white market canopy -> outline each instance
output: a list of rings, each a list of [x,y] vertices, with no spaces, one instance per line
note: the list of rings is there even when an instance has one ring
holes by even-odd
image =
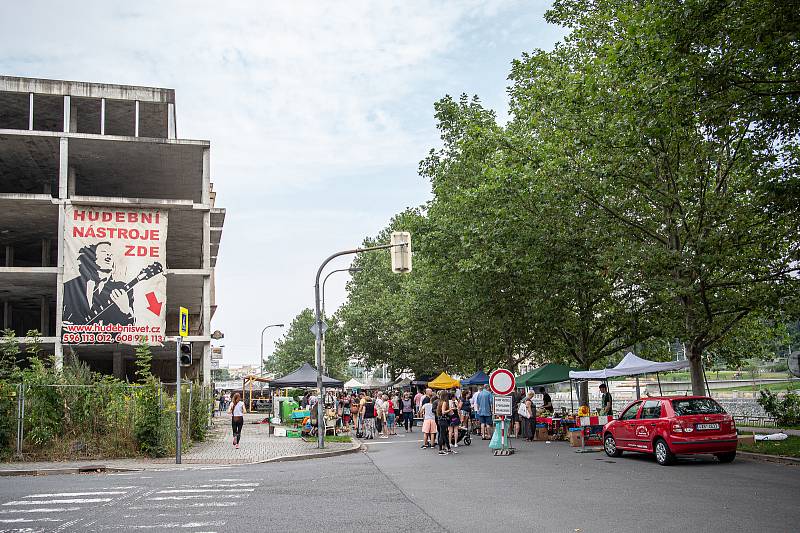
[[[347,389],[359,389],[364,388],[365,385],[353,378],[344,383],[344,388]]]
[[[689,361],[656,362],[643,359],[630,352],[629,352],[616,367],[608,369],[583,371],[570,371],[569,374],[570,379],[606,379],[610,377],[628,376],[679,370],[685,369],[689,367]]]

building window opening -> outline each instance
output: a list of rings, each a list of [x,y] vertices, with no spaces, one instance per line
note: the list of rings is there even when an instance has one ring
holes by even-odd
[[[135,101],[111,100],[106,100],[105,115],[105,135],[130,136],[135,136]]]
[[[6,129],[29,130],[29,94],[25,93],[0,91],[0,129]]]
[[[98,98],[71,97],[70,125],[70,132],[84,133],[89,134],[101,134],[101,116],[102,100]]]
[[[34,94],[33,103],[33,129],[39,131],[51,131],[58,132],[63,131],[64,105],[64,100],[63,96],[57,95],[46,95]]]

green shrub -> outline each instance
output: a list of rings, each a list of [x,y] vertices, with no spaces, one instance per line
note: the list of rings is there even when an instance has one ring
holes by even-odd
[[[761,390],[758,402],[768,414],[776,419],[779,425],[800,425],[800,396],[792,392],[788,392],[781,398],[775,393],[768,390]]]

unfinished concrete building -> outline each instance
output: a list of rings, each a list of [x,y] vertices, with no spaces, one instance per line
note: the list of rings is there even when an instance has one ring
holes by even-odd
[[[169,218],[163,274],[166,278],[166,326],[164,344],[153,348],[155,373],[165,380],[174,379],[178,307],[188,307],[190,314],[188,342],[193,346],[194,362],[185,375],[210,382],[211,354],[211,320],[214,313],[214,273],[226,210],[215,207],[210,171],[210,141],[177,138],[174,90],[168,89],[0,76],[0,316],[3,329],[13,329],[23,345],[27,330],[40,330],[46,350],[55,354],[57,365],[72,356],[84,361],[94,370],[132,380],[134,373],[134,345],[117,343],[86,345],[61,342],[64,316],[65,214],[73,206],[89,206],[96,209],[149,208],[168,211]]]

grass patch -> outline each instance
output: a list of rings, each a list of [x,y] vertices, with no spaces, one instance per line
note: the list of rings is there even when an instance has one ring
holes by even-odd
[[[332,435],[327,435],[323,438],[325,442],[343,443],[347,443],[352,442],[351,436],[341,435],[334,436]],[[317,436],[310,437],[305,435],[302,439],[308,442],[317,442]]]
[[[742,385],[730,387],[712,389],[712,392],[741,391],[746,391],[755,392],[761,390],[767,390],[775,392],[781,392],[794,391],[800,389],[800,382],[796,382],[760,384],[756,386],[752,385]]]
[[[744,444],[740,443],[738,449],[741,451],[765,454],[800,458],[800,437],[794,436],[789,436],[789,438],[783,441],[756,441],[755,444]]]

